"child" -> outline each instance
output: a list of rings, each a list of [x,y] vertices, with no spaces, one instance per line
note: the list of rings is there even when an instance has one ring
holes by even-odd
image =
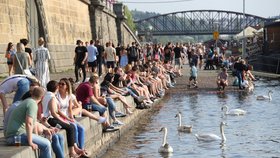
[[[189,88],[191,85],[191,81],[194,80],[193,84],[192,85],[196,88],[198,88],[197,83],[197,69],[194,63],[192,61],[190,64],[191,68],[190,75],[191,75],[189,79],[189,86],[188,84]]]
[[[219,90],[224,90],[227,85],[228,87],[228,79],[227,81],[228,75],[227,70],[228,69],[224,68],[223,67],[222,72],[219,73],[217,77],[217,85]]]

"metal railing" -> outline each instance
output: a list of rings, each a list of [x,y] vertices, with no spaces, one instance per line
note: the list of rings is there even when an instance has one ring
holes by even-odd
[[[270,73],[280,74],[280,55],[270,56],[260,55],[256,55],[252,58],[249,58],[248,60],[248,64],[253,65],[254,70],[257,71],[265,72]]]

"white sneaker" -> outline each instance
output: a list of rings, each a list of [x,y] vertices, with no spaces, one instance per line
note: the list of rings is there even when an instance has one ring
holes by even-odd
[[[118,120],[117,119],[114,123],[113,121],[113,125],[117,125],[116,126],[120,125],[124,125],[124,123]]]

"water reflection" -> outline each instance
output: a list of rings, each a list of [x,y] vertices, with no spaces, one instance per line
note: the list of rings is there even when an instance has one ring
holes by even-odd
[[[237,91],[215,94],[193,94],[182,96],[182,94],[171,94],[157,106],[151,115],[141,119],[141,124],[136,126],[123,138],[113,147],[109,151],[103,158],[119,157],[120,158],[130,158],[141,157],[145,158],[160,157],[168,157],[177,158],[190,157],[194,158],[209,157],[220,157],[224,158],[235,157],[279,157],[280,153],[279,149],[280,145],[280,127],[279,120],[280,122],[279,112],[280,114],[279,98],[280,86],[279,81],[271,81],[261,80],[256,83],[254,92],[249,94]],[[227,138],[227,142],[222,143],[218,141],[209,143],[201,142],[197,141],[194,134],[202,132],[219,134],[219,123],[224,120],[228,125],[225,129],[225,134]],[[161,144],[162,134],[157,131],[163,126],[168,127],[168,143],[173,147],[174,153],[167,155],[158,154],[158,148]],[[178,111],[182,111],[182,122],[186,124],[193,124],[193,133],[179,133],[177,130],[178,121],[174,116]],[[232,116],[222,115],[221,106],[227,104],[231,109],[236,108],[240,108],[247,111],[246,115],[242,116]],[[255,96],[266,93],[270,89],[274,90],[272,102],[266,101],[257,101]]]
[[[161,157],[164,158],[169,158],[173,156],[173,153],[160,153]]]

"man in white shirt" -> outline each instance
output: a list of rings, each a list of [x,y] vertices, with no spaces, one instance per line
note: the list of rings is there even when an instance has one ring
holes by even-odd
[[[7,94],[11,94],[9,93],[15,92],[15,95],[13,99],[13,103],[17,101],[21,100],[21,98],[25,93],[29,91],[30,86],[31,82],[38,82],[38,80],[34,77],[25,75],[21,75],[17,74],[18,75],[13,75],[8,77],[3,81],[0,84],[0,97],[3,107],[3,111],[4,115],[9,105],[5,96]]]

